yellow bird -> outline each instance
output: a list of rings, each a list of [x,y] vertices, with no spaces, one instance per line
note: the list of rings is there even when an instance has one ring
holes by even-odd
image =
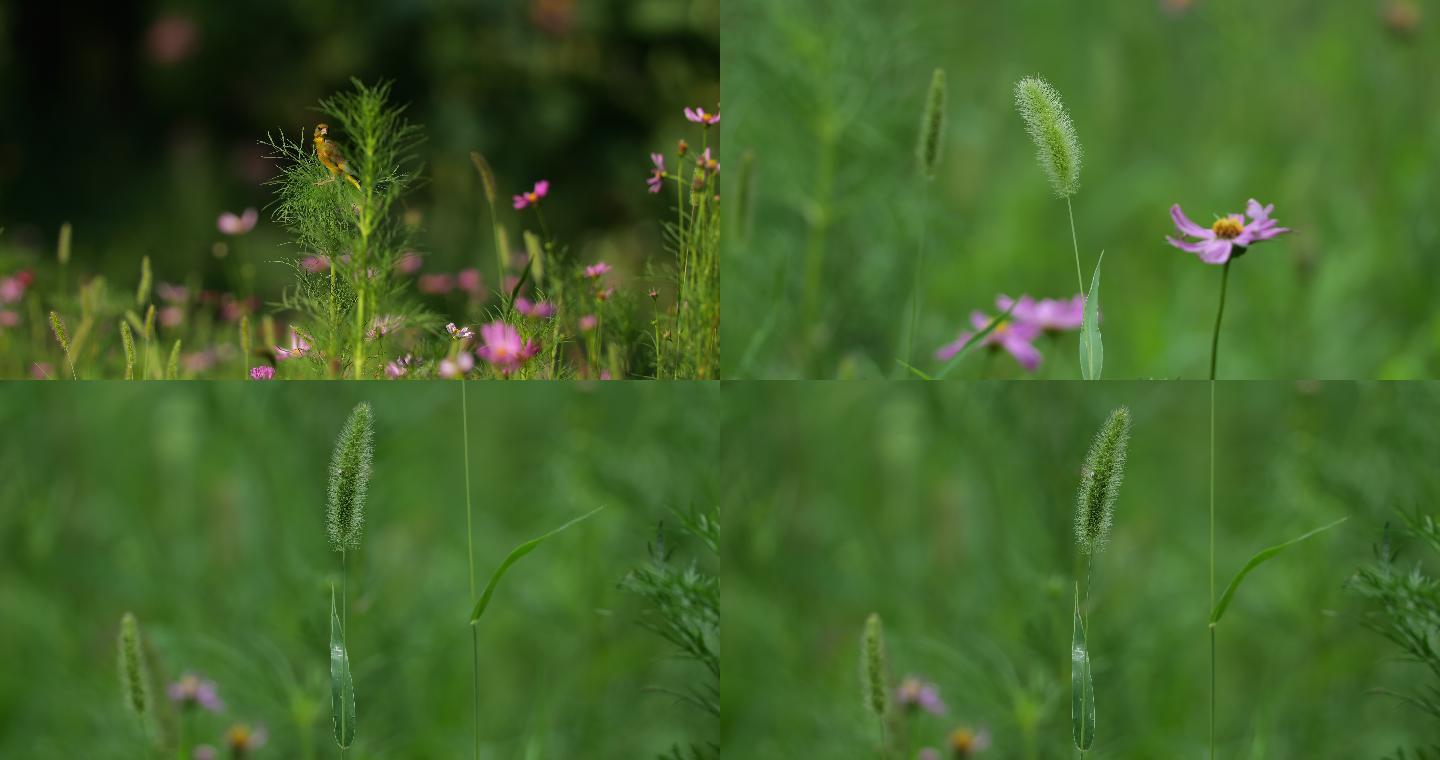
[[[329,129],[327,124],[321,123],[316,125],[314,132],[314,141],[317,157],[332,175],[342,176],[357,189],[361,186],[349,172],[347,163],[336,144],[325,139]]]

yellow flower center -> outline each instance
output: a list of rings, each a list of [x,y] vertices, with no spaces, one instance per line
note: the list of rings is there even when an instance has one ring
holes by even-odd
[[[1212,226],[1212,230],[1219,238],[1226,239],[1233,239],[1239,236],[1244,230],[1244,225],[1241,219],[1236,216],[1228,216],[1217,220]]]
[[[974,733],[967,729],[962,728],[954,730],[950,737],[951,746],[956,752],[963,753],[967,753],[973,750],[975,743],[976,737]]]

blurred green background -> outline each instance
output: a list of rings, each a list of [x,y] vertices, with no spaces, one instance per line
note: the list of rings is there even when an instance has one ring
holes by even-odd
[[[723,14],[724,136],[731,149],[755,154],[745,232],[726,239],[726,377],[865,377],[895,373],[922,222],[930,229],[916,355],[931,370],[930,352],[968,327],[972,309],[994,312],[995,294],[1070,297],[1077,289],[1065,203],[1053,197],[1013,103],[1013,85],[1026,74],[1048,77],[1071,110],[1087,158],[1073,206],[1086,282],[1102,248],[1105,375],[1112,378],[1205,377],[1221,271],[1165,244],[1173,202],[1204,225],[1258,197],[1293,234],[1256,247],[1233,267],[1220,358],[1221,378],[1395,378],[1440,376],[1440,313],[1432,307],[1440,274],[1440,228],[1433,209],[1440,196],[1440,128],[1432,105],[1440,99],[1440,17],[1434,4],[1408,0],[1143,0],[878,3],[862,0],[730,1]],[[945,67],[950,85],[944,160],[928,193],[915,168],[914,152],[926,90],[934,67]],[[1078,379],[1076,337],[1045,345],[1041,376]],[[1022,376],[1013,360],[969,361],[954,377]],[[805,319],[804,266],[812,251],[820,262],[815,319]]]
[[[335,437],[354,403],[370,401],[376,418],[375,456],[363,548],[351,561],[350,643],[360,713],[355,758],[468,757],[471,740],[471,667],[460,395],[459,385],[90,384],[83,393],[44,384],[9,384],[0,397],[6,430],[0,452],[0,648],[10,654],[0,673],[0,756],[34,758],[134,758],[135,723],[122,705],[115,661],[118,621],[126,609],[137,614],[157,666],[172,677],[191,669],[216,680],[229,713],[195,725],[217,738],[227,720],[261,721],[272,736],[258,757],[305,758],[291,700],[312,701],[315,719],[306,732],[320,756],[332,757],[327,654],[330,583],[338,581],[339,558],[329,550],[324,531],[326,472]],[[631,384],[580,385],[476,384],[468,391],[476,563],[481,584],[512,547],[602,504],[607,509],[547,542],[510,570],[481,624],[481,734],[485,758],[652,758],[676,743],[716,741],[718,725],[650,686],[681,690],[704,669],[676,659],[669,645],[640,626],[644,606],[616,586],[629,569],[645,563],[658,521],[676,525],[671,512],[715,505],[719,386],[673,383],[662,388]],[[678,560],[719,572],[698,542],[667,531]]]
[[[74,223],[74,267],[131,287],[138,277],[141,255],[151,256],[157,281],[185,282],[194,276],[207,290],[239,289],[233,255],[254,263],[261,299],[274,301],[293,273],[272,261],[300,256],[266,212],[254,234],[230,240],[216,231],[217,214],[270,204],[271,191],[261,183],[278,173],[259,144],[268,131],[286,130],[293,138],[320,119],[312,109],[320,98],[349,87],[349,78],[394,80],[394,96],[427,131],[422,153],[427,185],[409,199],[428,273],[478,267],[493,290],[493,247],[478,176],[467,155],[475,149],[489,157],[506,198],[544,177],[552,181],[551,229],[580,256],[608,256],[613,264],[638,275],[646,259],[662,254],[659,220],[668,218],[668,207],[645,193],[650,151],[663,151],[688,132],[682,107],[719,102],[719,0],[485,0],[481,2],[389,0],[215,3],[181,0],[176,2],[0,3],[0,247],[0,277],[53,258],[60,223]],[[230,260],[217,258],[215,245],[228,241]]]
[[[1124,403],[1134,413],[1129,462],[1109,549],[1095,562],[1089,627],[1099,719],[1093,758],[1204,758],[1208,744],[1208,391],[1206,383],[987,383],[954,384],[832,383],[821,394],[808,384],[729,384],[725,389],[722,466],[728,475],[722,502],[731,523],[725,547],[723,743],[727,754],[748,758],[875,758],[875,723],[863,709],[860,688],[860,640],[865,617],[874,610],[885,619],[893,677],[915,674],[937,682],[950,713],[915,725],[913,737],[937,748],[955,725],[988,726],[996,758],[1071,758],[1069,659],[1074,579],[1073,506],[1084,453],[1109,411]],[[1252,553],[1347,515],[1340,527],[1287,550],[1248,577],[1218,628],[1218,758],[1375,758],[1434,737],[1432,722],[1415,709],[1366,690],[1380,686],[1402,691],[1424,684],[1421,666],[1395,661],[1398,650],[1360,625],[1364,604],[1342,587],[1400,508],[1439,512],[1440,384],[1220,383],[1217,390],[1217,582],[1221,591]],[[1424,554],[1414,548],[1401,556],[1409,564]]]

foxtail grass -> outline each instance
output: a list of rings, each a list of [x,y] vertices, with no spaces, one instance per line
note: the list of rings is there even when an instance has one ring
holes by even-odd
[[[118,669],[124,707],[137,719],[147,749],[151,742],[155,708],[144,653],[144,647],[138,623],[133,613],[127,612],[122,617],[117,640],[118,656]]]
[[[120,323],[120,330],[122,341],[122,346],[125,358],[125,368],[124,379],[129,380],[134,379],[134,369],[136,358],[136,351],[132,333],[128,324],[123,319]]]
[[[339,616],[335,615],[335,603],[332,589],[331,613],[332,619],[331,654],[332,718],[335,739],[343,754],[347,753],[356,733],[356,714],[352,672],[349,665],[348,628],[348,554],[359,549],[363,533],[365,504],[373,454],[373,417],[370,404],[362,402],[353,409],[338,437],[331,461],[327,494],[326,527],[331,549],[341,554],[341,587]]]
[[[62,349],[67,367],[72,379],[77,379],[74,358],[72,354],[70,337],[63,320],[57,312],[51,311],[48,315],[53,334]]]
[[[917,168],[922,180],[920,212],[921,216],[919,241],[914,266],[910,316],[906,336],[905,362],[911,365],[914,361],[913,352],[921,299],[923,267],[928,231],[928,215],[931,184],[935,179],[944,148],[946,77],[944,69],[936,68],[932,75],[922,116],[916,151]]]
[[[877,613],[872,613],[866,620],[862,637],[861,656],[861,673],[862,693],[865,709],[875,718],[879,731],[879,753],[882,758],[888,758],[890,753],[887,723],[889,719],[889,678],[882,620]]]

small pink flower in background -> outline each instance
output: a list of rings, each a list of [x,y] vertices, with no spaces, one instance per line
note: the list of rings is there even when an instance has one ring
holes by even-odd
[[[171,701],[185,709],[197,707],[216,713],[223,711],[224,707],[223,702],[219,699],[217,685],[212,681],[187,672],[183,674],[179,680],[171,683],[167,687],[167,693]]]
[[[392,379],[397,379],[408,374],[409,369],[416,363],[412,355],[407,355],[386,364],[386,375]]]
[[[188,288],[182,285],[177,285],[161,282],[156,284],[155,289],[156,295],[163,301],[168,303],[180,305],[188,302],[190,295]]]
[[[421,267],[423,263],[421,255],[412,251],[406,251],[395,261],[395,269],[402,274],[412,274],[418,271]]]
[[[468,268],[458,273],[456,279],[459,288],[467,292],[473,297],[478,297],[483,291],[483,279],[478,269],[472,268]]]
[[[503,291],[508,294],[514,292],[520,281],[518,277],[514,276],[506,276],[503,283]]]
[[[651,158],[654,166],[651,176],[647,181],[650,193],[659,193],[662,189],[666,171],[664,156],[659,153],[652,153]]]
[[[1034,325],[1045,331],[1060,332],[1079,329],[1083,324],[1084,297],[1078,294],[1069,300],[1043,299],[1038,301],[1027,295],[1022,295],[1018,301],[1002,294],[996,297],[996,306],[1003,313],[1010,310],[1010,319],[1016,322]]]
[[[1041,353],[1034,347],[1033,342],[1039,335],[1041,331],[1038,326],[1017,322],[1007,322],[999,325],[981,340],[980,345],[1000,348],[1011,354],[1027,371],[1035,371],[1041,362]],[[936,360],[945,361],[955,357],[976,332],[965,331],[960,334],[956,340],[937,349],[935,355]],[[984,312],[976,311],[971,313],[971,321],[975,331],[981,330],[988,325],[991,320]]]
[[[311,346],[299,332],[292,330],[290,334],[290,344],[289,348],[278,346],[274,349],[279,360],[283,361],[294,358],[303,358],[309,350]]]
[[[451,274],[428,274],[422,275],[418,278],[417,287],[422,294],[440,295],[448,293],[456,287],[455,279]]]
[[[901,683],[896,691],[896,702],[902,709],[912,712],[920,709],[935,715],[943,715],[946,711],[946,706],[939,696],[938,688],[935,684],[924,681],[914,676],[907,676]]]
[[[0,328],[12,328],[18,326],[20,322],[20,317],[17,312],[9,310],[0,310]]]
[[[262,381],[273,380],[275,375],[275,369],[268,365],[262,365],[251,368],[250,375],[253,380]]]
[[[720,170],[720,164],[718,160],[712,157],[711,150],[708,146],[697,159],[697,165],[703,170],[712,174],[718,174]]]
[[[34,362],[31,366],[31,377],[38,380],[45,380],[52,379],[54,374],[53,366],[47,362]]]
[[[931,747],[926,747],[921,749],[918,755],[918,760],[941,760],[941,756],[938,750]]]
[[[369,330],[366,335],[367,339],[372,341],[378,338],[382,338],[399,330],[403,325],[403,318],[398,315],[388,314],[386,315],[379,315],[375,317]]]
[[[614,287],[610,287],[599,291],[596,294],[596,298],[600,301],[608,301],[615,291]]]
[[[538,204],[539,201],[548,195],[549,185],[548,180],[539,180],[534,186],[533,190],[529,192],[513,196],[513,205],[516,210],[520,210],[532,205]]]
[[[991,746],[990,733],[986,729],[973,730],[967,727],[960,727],[951,732],[948,742],[954,757],[961,760],[973,757]]]
[[[439,373],[442,378],[451,379],[467,374],[474,368],[475,362],[474,357],[467,352],[461,352],[453,359],[447,358],[440,361],[439,368]]]
[[[216,750],[212,745],[202,745],[196,747],[193,753],[193,760],[216,760],[217,756]]]
[[[163,65],[173,65],[186,59],[194,52],[198,43],[198,26],[188,15],[168,14],[155,19],[146,32],[146,52],[152,62]]]
[[[528,298],[520,297],[515,300],[514,305],[515,309],[522,314],[528,317],[536,319],[546,319],[552,317],[556,312],[556,307],[552,304],[543,301],[532,303]]]
[[[245,724],[236,724],[226,731],[225,738],[225,743],[231,751],[234,758],[243,758],[250,752],[263,746],[268,738],[268,734],[263,725],[252,727]]]
[[[230,212],[224,212],[219,215],[217,222],[217,226],[220,232],[229,235],[242,235],[251,231],[256,225],[258,221],[258,212],[254,207],[245,208],[243,213],[238,216]]]
[[[314,255],[303,258],[301,262],[301,267],[307,271],[313,273],[317,273],[328,270],[330,266],[330,261],[327,256]]]
[[[163,307],[158,313],[158,320],[162,327],[172,328],[178,326],[184,321],[185,314],[185,310],[179,306],[172,305]]]
[[[1187,218],[1177,203],[1171,207],[1171,217],[1178,231],[1183,235],[1197,239],[1193,242],[1166,236],[1166,241],[1173,246],[1185,251],[1197,254],[1204,263],[1218,265],[1227,263],[1230,259],[1244,254],[1249,246],[1256,242],[1268,240],[1291,231],[1287,228],[1278,227],[1278,222],[1269,218],[1274,208],[1273,204],[1263,206],[1253,198],[1247,202],[1246,214],[1251,218],[1248,223],[1241,214],[1233,214],[1217,219],[1210,228],[1202,227]]]
[[[458,326],[453,323],[449,323],[445,326],[447,331],[455,340],[466,340],[474,337],[474,332],[469,326]]]
[[[500,369],[503,373],[508,375],[539,352],[539,345],[531,340],[523,339],[514,327],[502,321],[495,321],[481,327],[481,336],[484,344],[475,351],[479,357]]]
[[[22,271],[8,277],[0,278],[0,303],[15,303],[23,297],[29,285],[33,280],[33,276],[27,271]]]
[[[608,381],[613,380],[610,370],[606,369],[602,369],[599,375],[599,380],[604,381]]]
[[[220,299],[220,310],[222,319],[228,322],[236,322],[243,316],[253,313],[258,304],[258,300],[254,298],[238,299],[227,293],[222,295]]]
[[[586,267],[584,271],[584,277],[591,279],[596,279],[610,271],[611,267],[603,261]]]
[[[594,329],[598,324],[598,317],[592,313],[581,317],[578,322],[579,327],[581,331],[587,332]]]
[[[202,351],[184,354],[181,359],[181,364],[187,372],[197,374],[207,371],[215,366],[219,358],[215,349],[208,349]]]
[[[693,109],[689,108],[684,108],[684,113],[687,120],[696,123],[700,123],[708,126],[720,123],[720,115],[717,113],[708,113],[702,108],[697,107]]]

